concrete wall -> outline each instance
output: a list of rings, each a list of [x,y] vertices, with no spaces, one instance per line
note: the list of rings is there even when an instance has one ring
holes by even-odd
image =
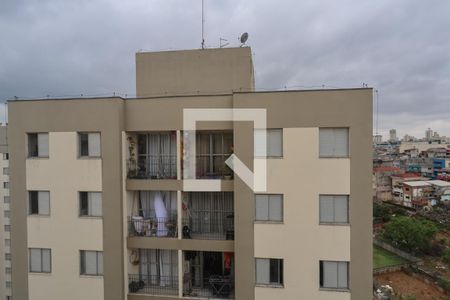
[[[90,250],[103,251],[103,226],[101,218],[79,218],[79,191],[102,191],[102,159],[78,159],[78,134],[74,132],[49,132],[49,159],[26,159],[26,190],[43,190],[50,191],[50,216],[28,216],[27,224],[28,240],[28,248],[50,248],[52,255],[52,270],[51,274],[29,273],[28,277],[29,285],[29,300],[49,299],[90,299],[94,300],[103,299],[103,276],[81,276],[79,250]]]
[[[268,193],[275,194],[283,194],[283,202],[284,220],[283,224],[264,224],[256,223],[254,227],[255,251],[255,257],[262,258],[284,258],[284,288],[277,288],[255,287],[255,299],[261,300],[280,299],[297,299],[299,294],[306,299],[323,299],[350,300],[350,292],[323,291],[319,290],[319,260],[344,261],[350,261],[350,226],[319,225],[319,194],[350,194],[350,159],[319,159],[319,128],[284,128],[283,133],[283,145],[284,155],[282,159],[269,159],[268,164]]]
[[[145,97],[163,95],[208,94],[225,93],[229,93],[233,91],[250,91],[254,90],[254,78],[251,48],[245,47],[240,48],[231,48],[177,51],[156,52],[136,53],[136,87],[137,97]]]

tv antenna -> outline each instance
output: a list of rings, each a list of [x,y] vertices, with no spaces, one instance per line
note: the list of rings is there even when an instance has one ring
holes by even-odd
[[[229,44],[228,40],[223,38],[220,38],[219,42],[220,48],[222,48],[228,46]]]
[[[241,43],[241,46],[239,47],[243,47],[247,41],[249,36],[250,35],[246,32],[244,32],[240,37],[239,39]]]
[[[202,0],[202,41],[201,45],[202,49],[205,49],[205,45],[204,30],[205,22],[204,5],[204,0]]]

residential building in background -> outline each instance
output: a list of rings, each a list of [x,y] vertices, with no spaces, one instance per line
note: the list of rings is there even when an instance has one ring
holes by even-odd
[[[396,129],[390,129],[389,134],[389,141],[393,142],[397,142],[398,141]]]
[[[233,48],[145,53],[137,53],[136,70],[137,98],[44,99],[9,101],[11,168],[11,196],[18,200],[12,203],[13,294],[15,300],[65,299],[150,300],[193,298],[200,299],[216,298],[246,300],[293,299],[349,300],[370,299],[372,295],[372,221],[371,176],[372,88],[351,89],[255,92],[251,48]],[[183,131],[183,109],[206,109],[265,109],[267,113],[267,145],[264,149],[260,130],[255,130],[252,122],[198,121],[196,132]],[[250,169],[264,151],[267,155],[267,190],[255,192],[224,163],[233,153]],[[185,178],[184,162],[192,158],[187,150],[196,143],[194,178]],[[195,188],[185,188],[184,178],[196,183]],[[218,190],[207,183],[218,179]]]
[[[0,277],[0,299],[10,300],[12,295],[11,282],[11,253],[10,249],[11,237],[10,206],[9,185],[9,158],[7,138],[7,126],[0,123],[0,164],[1,172],[0,201]]]

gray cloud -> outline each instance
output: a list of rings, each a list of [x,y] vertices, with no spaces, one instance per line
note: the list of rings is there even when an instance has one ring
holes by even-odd
[[[218,47],[220,37],[228,39],[231,45],[238,45],[238,35],[247,30],[250,34],[249,44],[253,48],[258,89],[309,86],[360,87],[364,81],[380,91],[380,132],[385,133],[392,127],[397,128],[400,134],[408,133],[422,137],[427,126],[450,136],[450,22],[448,18],[450,2],[446,0],[377,0],[305,0],[301,1],[237,0],[220,1],[206,0],[206,27],[207,47]],[[59,1],[55,0],[3,0],[0,6],[0,101],[16,96],[31,97],[111,94],[115,92],[134,95],[134,53],[140,50],[157,50],[199,48],[201,40],[201,0],[135,0],[131,1],[101,0]]]

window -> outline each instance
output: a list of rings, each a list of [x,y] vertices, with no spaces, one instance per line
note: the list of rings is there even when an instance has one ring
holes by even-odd
[[[267,131],[263,129],[255,129],[254,134],[254,157],[283,157],[283,133],[282,129],[267,129]],[[264,153],[264,133],[266,133],[266,153]]]
[[[284,260],[280,259],[256,258],[256,284],[267,285],[283,285],[283,261]]]
[[[5,241],[5,246],[9,247],[11,244],[11,240],[9,239],[5,239],[4,243]]]
[[[49,137],[48,133],[29,133],[28,136],[28,156],[31,157],[49,157]]]
[[[79,156],[82,157],[100,157],[101,155],[100,138],[100,133],[79,133]]]
[[[30,248],[29,251],[29,268],[30,272],[45,273],[50,273],[51,271],[51,249],[39,248]]]
[[[10,203],[10,196],[4,196],[4,203]]]
[[[98,217],[102,216],[102,193],[100,192],[80,192],[79,195],[80,204],[79,205],[80,211],[79,215],[82,216],[89,216]]]
[[[3,160],[9,160],[9,153],[3,153]]]
[[[176,132],[167,132],[161,133],[138,134],[137,139],[137,152],[138,156],[136,173],[129,174],[133,177],[134,176],[155,179],[171,178],[173,179],[177,177],[177,151]]]
[[[224,178],[233,175],[232,170],[224,163],[233,153],[233,132],[208,132],[196,131],[196,160],[197,178]],[[186,131],[185,133],[189,135]]]
[[[50,193],[47,191],[29,191],[29,214],[32,215],[50,215]]]
[[[256,206],[255,219],[257,221],[266,221],[283,222],[283,196],[280,194],[274,194],[270,195],[264,194],[256,194],[255,197],[255,208]]]
[[[4,217],[6,218],[10,218],[10,210],[5,210],[4,213]]]
[[[91,251],[81,250],[80,253],[80,274],[83,275],[93,275],[97,276],[99,275],[103,275],[103,252],[99,251]]]
[[[10,259],[11,261],[11,254],[9,253],[5,253],[5,260],[9,261]]]
[[[348,271],[349,263],[347,262],[325,261],[320,261],[320,288],[344,289],[348,289],[349,285]]]
[[[5,175],[9,175],[9,168],[5,167],[3,169],[3,174]]]
[[[5,182],[3,183],[4,189],[9,189],[9,182]]]
[[[320,217],[320,223],[341,223],[345,224],[349,223],[348,195],[319,195]]]
[[[10,281],[6,281],[6,288],[11,288],[12,286],[12,282]],[[6,296],[7,298],[7,300],[12,298],[9,297],[11,296]]]
[[[4,225],[4,231],[6,232],[10,232],[11,230],[11,225]]]
[[[349,157],[349,133],[348,128],[319,128],[319,157]]]
[[[7,267],[6,266],[5,271],[7,274],[11,274],[11,267]]]

